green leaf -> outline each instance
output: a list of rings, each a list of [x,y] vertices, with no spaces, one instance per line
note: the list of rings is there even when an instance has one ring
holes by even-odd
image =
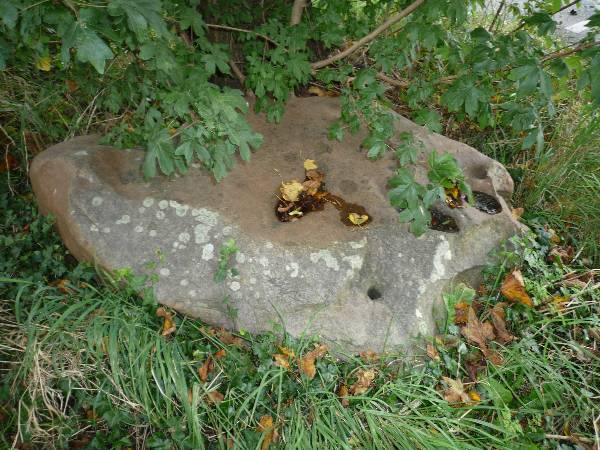
[[[98,73],[103,74],[106,60],[112,59],[114,55],[106,43],[97,35],[95,31],[83,26],[79,23],[75,21],[63,37],[62,48],[61,50],[62,54],[63,62],[67,63],[69,59],[69,49],[73,47],[77,50],[76,56],[78,61],[83,62],[88,62],[93,65]]]
[[[455,81],[442,96],[442,102],[447,106],[450,111],[459,111],[462,106],[471,119],[475,117],[479,109],[479,103],[487,103],[489,100],[489,95],[483,90],[477,87],[472,79],[467,77],[462,77]]]
[[[442,131],[441,119],[441,115],[436,111],[432,109],[427,108],[423,108],[418,110],[414,119],[415,122],[426,127],[431,131],[438,133]]]
[[[19,12],[16,6],[12,5],[10,1],[5,0],[0,3],[0,18],[6,27],[10,29],[14,29],[15,28]]]

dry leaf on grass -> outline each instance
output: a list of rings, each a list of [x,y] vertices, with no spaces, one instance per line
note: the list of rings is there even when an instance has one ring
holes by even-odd
[[[217,404],[221,403],[224,399],[224,395],[220,392],[216,390],[207,393],[206,396],[209,403]]]
[[[357,372],[357,381],[350,387],[349,391],[351,395],[360,395],[365,393],[370,387],[375,377],[375,371],[371,369],[367,370],[363,369],[359,369]]]
[[[492,350],[487,346],[487,342],[495,338],[495,336],[492,325],[488,322],[480,322],[476,315],[474,308],[469,306],[467,325],[462,328],[461,332],[468,340],[477,345],[486,358],[490,360],[493,364],[498,365],[502,364],[502,357],[496,352]]]
[[[261,445],[261,450],[265,450],[269,448],[270,444],[277,441],[278,434],[274,426],[272,416],[265,415],[260,418],[257,430],[263,434],[263,437]]]
[[[508,305],[504,302],[499,302],[492,308],[491,313],[491,317],[494,328],[496,332],[497,340],[502,343],[505,344],[515,339],[515,336],[508,332],[506,328],[505,315],[505,309]]]
[[[348,387],[344,384],[341,384],[339,388],[338,389],[337,394],[343,407],[348,407],[349,405],[349,401],[347,397],[349,396],[349,391]]]
[[[379,354],[374,351],[370,349],[358,353],[360,357],[367,362],[371,362],[379,360]]]
[[[4,173],[5,172],[14,170],[18,168],[19,167],[19,163],[17,159],[11,154],[7,153],[3,155],[0,155],[0,173]]]
[[[223,328],[216,330],[211,330],[211,334],[215,335],[221,342],[227,345],[232,345],[236,347],[244,347],[245,345],[244,341],[241,338],[234,336],[228,331]]]
[[[533,307],[533,303],[526,291],[522,274],[520,270],[515,269],[505,277],[501,287],[501,292],[509,301],[522,303],[524,306]]]
[[[163,319],[162,333],[161,331],[162,336],[166,336],[171,334],[176,331],[176,326],[174,322],[171,314],[163,308],[159,307],[156,311],[156,316],[164,318]]]
[[[273,354],[273,356],[275,360],[275,365],[283,368],[287,370],[290,370],[290,363],[288,359],[288,356],[285,355],[280,353]]]
[[[455,380],[448,377],[442,377],[443,381],[447,384],[447,388],[443,392],[444,399],[449,403],[453,404],[462,403],[469,403],[471,399],[465,390],[465,388],[461,380]]]
[[[290,202],[298,202],[300,194],[304,191],[304,187],[299,181],[294,180],[287,182],[282,182],[280,189],[283,199]]]
[[[206,382],[208,378],[209,373],[211,372],[214,366],[213,361],[211,356],[209,355],[203,364],[198,370],[199,377],[201,381]]]
[[[219,349],[214,355],[215,358],[217,359],[221,359],[225,357],[226,357],[227,352],[223,349]]]
[[[467,324],[468,318],[468,312],[471,304],[464,302],[459,302],[454,306],[455,310],[455,314],[454,323],[457,325],[463,325]]]
[[[566,264],[572,261],[574,256],[574,250],[572,246],[565,246],[567,247],[559,246],[554,246],[549,252],[547,256],[548,261],[551,262],[557,259],[561,262]]]
[[[337,92],[333,91],[329,91],[319,86],[311,85],[307,90],[308,93],[314,95],[321,97],[338,97],[340,94]]]
[[[298,360],[298,364],[300,372],[305,374],[309,379],[313,379],[316,374],[315,360],[319,357],[323,357],[327,352],[328,349],[326,345],[321,344],[314,349],[310,351]]]
[[[426,352],[430,359],[439,361],[440,359],[440,357],[438,352],[434,345],[430,344],[427,344],[426,348]]]

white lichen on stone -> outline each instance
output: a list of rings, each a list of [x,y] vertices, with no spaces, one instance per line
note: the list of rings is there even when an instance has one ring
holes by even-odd
[[[246,255],[243,253],[240,252],[236,253],[236,262],[239,264],[243,264],[246,260]]]
[[[140,233],[144,231],[144,229],[141,225],[137,225],[134,229],[135,232]]]
[[[310,258],[313,263],[317,263],[322,260],[328,268],[338,271],[339,269],[339,265],[337,260],[332,254],[329,250],[321,250],[318,252],[310,254]]]
[[[88,154],[89,153],[85,150],[80,150],[75,153],[75,156],[87,156]]]
[[[192,216],[194,216],[196,221],[206,224],[212,228],[217,225],[218,214],[209,210],[205,208],[199,209],[192,209]]]
[[[290,266],[291,274],[290,272],[290,277],[295,278],[298,276],[299,272],[299,264],[295,262],[291,262],[289,266]]]
[[[273,243],[269,241],[267,241],[265,245],[266,248],[268,249],[272,249],[273,247]]]
[[[439,281],[441,279],[446,275],[446,266],[445,261],[451,261],[452,255],[449,242],[444,239],[436,248],[433,259],[433,268],[430,277],[430,281],[433,282]]]
[[[210,243],[209,243],[204,246],[203,245],[202,254],[202,259],[206,261],[213,259],[214,255],[214,246]]]
[[[352,255],[348,256],[344,256],[342,259],[348,263],[353,270],[361,269],[363,264],[363,259],[361,256],[357,255]]]
[[[158,207],[163,210],[167,208],[169,206],[169,202],[166,200],[160,200],[158,203]]]
[[[143,201],[143,206],[147,208],[151,207],[154,203],[154,199],[151,197],[146,197]]]
[[[149,232],[149,236],[151,237],[155,237],[157,235],[157,231],[155,230],[150,230]]]
[[[232,281],[229,286],[232,291],[237,291],[239,290],[241,286],[239,282],[235,281]]]
[[[420,319],[423,318],[423,314],[421,312],[417,307],[415,310],[415,313],[416,317]]]
[[[129,215],[123,215],[121,218],[116,221],[116,224],[126,224],[130,223],[131,219]]]
[[[197,293],[196,292],[195,290],[190,290],[189,292],[188,290],[188,295],[192,297],[195,297]]]
[[[98,232],[99,230],[98,226],[96,224],[92,224],[90,227],[90,230],[93,232]]]
[[[208,225],[203,223],[200,223],[194,227],[194,240],[196,244],[202,244],[208,242],[209,238],[209,233],[212,227]]]
[[[180,242],[187,243],[189,242],[191,238],[190,234],[186,232],[183,232],[178,235],[178,239]]]
[[[256,278],[252,277],[251,277],[249,281],[250,281],[250,283],[254,285],[254,283],[255,285],[257,281]]]
[[[94,196],[92,200],[92,205],[96,207],[100,206],[103,202],[103,198],[99,196]]]
[[[160,275],[167,277],[170,275],[170,269],[166,268],[161,268],[159,271]]]
[[[222,231],[223,236],[227,236],[231,235],[231,234],[233,230],[231,226],[227,226],[223,228]]]
[[[165,218],[165,214],[164,212],[159,210],[160,211],[157,211],[155,216],[156,216],[157,219],[162,220]]]
[[[107,234],[110,233],[111,229],[108,227],[104,227],[103,229],[102,227],[102,232]]]
[[[182,279],[179,284],[184,287],[188,285],[189,283],[190,282],[186,279]]]
[[[367,239],[368,238],[364,237],[359,241],[352,241],[348,244],[350,244],[351,248],[355,249],[359,249],[364,247],[367,243]]]
[[[258,261],[263,267],[267,267],[269,263],[268,258],[264,256],[261,256]]]
[[[139,213],[142,214],[145,212],[146,208],[142,206],[143,207],[139,207],[138,210]]]

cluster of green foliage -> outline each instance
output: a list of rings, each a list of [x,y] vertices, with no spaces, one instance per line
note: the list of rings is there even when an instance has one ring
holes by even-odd
[[[280,121],[289,95],[309,82],[317,82],[342,93],[340,119],[331,125],[329,137],[342,139],[346,131],[357,132],[362,123],[370,131],[363,144],[369,158],[379,158],[393,146],[394,116],[390,109],[389,86],[399,87],[399,99],[408,106],[413,120],[439,132],[443,115],[451,112],[456,121],[476,124],[481,129],[501,126],[519,135],[524,149],[536,146],[538,154],[544,146],[546,121],[555,115],[555,103],[574,96],[598,106],[600,99],[600,48],[593,38],[600,25],[600,13],[596,13],[587,24],[591,31],[583,41],[563,47],[555,35],[554,14],[566,5],[568,0],[533,0],[505,8],[503,19],[482,15],[483,0],[356,1],[322,0],[308,2],[298,23],[290,24],[292,3],[273,2],[259,6],[240,0],[203,3],[197,0],[164,3],[160,0],[60,1],[11,0],[0,4],[0,68],[18,74],[37,71],[42,85],[67,86],[69,94],[85,98],[91,108],[105,115],[107,140],[124,147],[141,146],[147,149],[143,168],[145,175],[185,173],[196,160],[221,180],[235,163],[236,154],[246,161],[263,140],[243,119],[250,106],[242,90],[253,93],[253,109],[265,112],[269,120]],[[425,194],[418,196],[418,209],[409,201],[405,219],[412,222],[414,230],[421,230],[428,219]],[[348,54],[339,52],[366,37],[370,37]],[[382,32],[370,34],[382,22],[385,26]],[[239,82],[233,80],[233,72],[238,74]],[[241,89],[227,87],[236,83]]]
[[[280,438],[270,448],[531,448],[575,449],[593,442],[599,388],[600,359],[593,349],[598,342],[600,290],[592,283],[582,287],[566,284],[563,280],[590,272],[580,265],[566,266],[559,261],[549,263],[547,257],[551,243],[544,234],[518,241],[498,254],[497,264],[486,270],[486,294],[465,290],[449,294],[448,305],[461,301],[478,302],[481,318],[497,303],[499,283],[511,267],[520,266],[536,309],[515,305],[507,309],[507,324],[517,340],[495,348],[505,360],[502,365],[484,364],[471,387],[481,399],[477,404],[452,405],[442,398],[442,377],[466,380],[473,375],[471,364],[482,357],[478,349],[465,340],[450,319],[442,340],[453,345],[437,345],[438,358],[420,357],[420,365],[395,353],[375,357],[348,355],[342,361],[331,355],[317,360],[314,379],[276,364],[272,356],[284,346],[301,356],[312,348],[312,339],[294,339],[280,330],[260,336],[242,334],[236,343],[221,338],[201,322],[174,314],[177,331],[169,336],[161,336],[162,324],[151,298],[142,301],[134,290],[118,282],[98,280],[92,267],[75,266],[51,230],[51,221],[38,215],[29,195],[5,196],[0,206],[10,212],[0,226],[2,271],[11,278],[0,278],[1,320],[0,352],[2,376],[0,380],[0,446],[44,448],[231,448],[258,448],[266,435],[257,428],[261,416],[271,416]],[[376,376],[368,392],[348,398],[346,407],[337,394],[341,384],[352,385],[360,369],[374,371]],[[225,350],[206,382],[200,381],[198,371],[209,355]],[[556,294],[568,298],[568,306],[558,310],[547,300]],[[207,400],[208,393],[217,391],[224,395],[219,404]]]
[[[444,203],[446,199],[446,190],[456,189],[467,201],[472,202],[472,191],[465,181],[464,175],[455,158],[448,153],[439,154],[435,151],[431,151],[427,157],[428,170],[427,175],[429,183],[424,185],[416,181],[411,165],[416,164],[423,149],[422,142],[416,143],[412,134],[401,133],[402,143],[396,147],[396,156],[401,166],[388,183],[390,190],[388,194],[391,204],[400,210],[399,220],[410,224],[410,231],[417,236],[423,235],[431,221],[431,214],[430,209],[438,202]]]

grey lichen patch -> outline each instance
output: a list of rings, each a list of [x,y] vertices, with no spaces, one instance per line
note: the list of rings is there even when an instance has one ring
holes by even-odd
[[[99,196],[94,196],[92,199],[92,204],[95,208],[96,207],[100,206],[103,202],[103,198]]]
[[[239,282],[237,281],[232,281],[229,286],[232,291],[237,291],[239,290],[241,286]]]
[[[362,267],[363,263],[363,259],[361,256],[357,255],[352,255],[348,256],[344,256],[342,259],[349,264],[352,269],[356,270],[360,270]]]
[[[186,279],[182,279],[179,284],[184,287],[188,285],[189,283],[190,282]]]
[[[236,262],[239,264],[243,264],[245,261],[246,263],[246,255],[243,253],[239,252],[237,253],[236,254]]]
[[[443,239],[437,247],[433,259],[433,266],[432,271],[430,277],[430,282],[435,282],[441,280],[446,274],[446,266],[444,261],[450,261],[452,258],[452,254],[448,240]]]
[[[111,231],[110,227],[103,227],[102,230],[103,233],[107,234],[111,232]]]
[[[159,271],[160,275],[166,277],[168,277],[170,274],[170,269],[166,268],[161,268]]]
[[[134,229],[135,232],[140,233],[144,231],[144,229],[141,225],[137,225]]]
[[[169,206],[169,202],[166,200],[160,200],[158,203],[158,207],[162,210],[166,209]]]
[[[190,234],[186,232],[183,232],[178,235],[178,240],[183,243],[187,243],[189,242],[191,238]]]
[[[127,224],[130,223],[131,219],[129,215],[122,215],[120,219],[118,219],[115,223],[119,225],[123,224]]]
[[[310,254],[310,258],[312,262],[316,264],[320,261],[324,262],[327,267],[336,271],[340,270],[339,269],[339,265],[337,260],[332,254],[329,250],[321,250],[318,252]]]
[[[158,212],[157,210],[155,217],[160,220],[163,220],[165,218],[165,214],[164,212],[159,210]]]
[[[202,259],[206,261],[213,259],[214,255],[214,248],[213,244],[209,243],[205,245],[204,244],[202,251]]]
[[[352,248],[355,249],[359,249],[364,247],[367,243],[367,237],[365,236],[359,241],[352,241],[349,243]]]
[[[157,235],[157,231],[155,230],[150,230],[149,232],[149,236],[152,237],[156,237]]]
[[[209,233],[211,229],[212,228],[208,225],[203,223],[200,223],[194,227],[194,242],[197,244],[202,244],[208,242],[209,238]]]
[[[154,199],[151,197],[146,197],[143,201],[142,203],[144,207],[149,208],[154,204]]]

